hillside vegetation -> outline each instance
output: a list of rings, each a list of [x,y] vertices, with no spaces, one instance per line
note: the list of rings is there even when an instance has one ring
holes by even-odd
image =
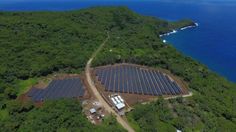
[[[236,130],[236,85],[227,81],[223,78],[211,71],[205,66],[194,60],[189,57],[184,56],[170,45],[163,44],[158,35],[163,32],[164,27],[170,27],[175,28],[183,25],[187,25],[188,20],[168,24],[162,21],[150,18],[142,17],[139,19],[134,17],[128,19],[131,21],[123,21],[122,26],[117,26],[116,28],[112,28],[110,32],[110,40],[106,45],[102,52],[101,51],[94,62],[93,66],[118,63],[124,62],[133,63],[154,67],[167,69],[173,74],[183,79],[189,86],[189,90],[193,92],[193,96],[189,98],[180,98],[167,101],[161,100],[145,105],[138,104],[133,111],[128,114],[128,117],[138,131],[175,131],[173,127],[181,130],[188,131],[234,131]],[[127,20],[127,13],[125,14],[120,13],[117,17],[117,19]]]
[[[2,132],[13,131],[23,131],[21,132],[27,131],[31,132],[40,131],[44,131],[48,132],[55,131],[86,131],[88,132],[92,130],[96,132],[107,131],[113,131],[121,132],[126,131],[117,123],[115,118],[111,116],[107,116],[104,120],[102,125],[95,126],[91,124],[82,112],[82,108],[80,102],[71,99],[69,100],[63,99],[56,101],[46,101],[43,106],[39,108],[35,108],[30,102],[24,103],[19,102],[15,101],[8,104],[8,111],[10,115],[5,123],[5,124],[0,123],[0,129]]]
[[[85,66],[88,59],[106,37],[106,32],[109,31],[111,37],[102,51],[98,55],[94,61],[94,66],[124,62],[128,62],[167,69],[187,82],[194,96],[190,98],[182,98],[165,101],[161,99],[146,105],[137,104],[134,111],[128,113],[128,119],[137,131],[175,131],[175,128],[188,131],[199,130],[209,131],[226,130],[232,131],[236,129],[236,92],[235,85],[229,82],[223,78],[210,71],[203,65],[195,61],[188,57],[185,57],[171,46],[163,44],[158,34],[160,34],[189,25],[193,25],[193,22],[189,20],[184,20],[176,22],[169,22],[156,18],[142,16],[135,13],[124,7],[97,7],[77,11],[57,12],[0,12],[0,68],[0,131],[31,131],[35,130],[42,131],[63,131],[67,130],[72,131],[124,131],[112,117],[107,119],[101,126],[95,126],[88,122],[84,116],[79,102],[71,100],[62,100],[46,102],[42,107],[37,108],[30,102],[23,103],[15,100],[20,93],[26,90],[22,86],[29,83],[24,83],[18,84],[24,80],[33,80],[38,77],[45,76],[54,72],[79,73]]]

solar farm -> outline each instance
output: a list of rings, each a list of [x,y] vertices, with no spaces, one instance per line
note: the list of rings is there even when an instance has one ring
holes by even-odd
[[[57,80],[53,80],[45,89],[31,88],[31,89],[27,94],[28,97],[31,97],[32,100],[36,102],[40,101],[49,100],[53,100],[61,98],[73,98],[80,97],[84,96],[85,90],[85,88],[80,78],[68,78],[70,79]]]
[[[152,96],[173,95],[178,95],[185,94],[185,91],[178,85],[176,81],[166,74],[157,70],[145,68],[141,66],[135,65],[125,64],[122,64],[118,65],[111,65],[103,67],[100,67],[95,70],[95,73],[97,81],[101,83],[104,88],[105,86],[105,91],[109,92],[126,93],[133,94],[148,95]]]

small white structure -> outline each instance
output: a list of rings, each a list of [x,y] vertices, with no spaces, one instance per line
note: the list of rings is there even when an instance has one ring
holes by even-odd
[[[118,98],[116,95],[115,99],[118,103],[118,104],[122,103]]]
[[[119,96],[117,96],[119,100],[123,103],[124,103],[124,100],[120,97],[122,96],[117,95]]]
[[[125,104],[124,103],[120,103],[116,105],[116,108],[119,110],[123,109],[124,107],[125,109]]]
[[[116,105],[119,103],[113,98],[111,98],[112,102]]]
[[[92,114],[96,113],[96,109],[94,108],[92,108],[89,110],[91,114]]]
[[[182,132],[182,131],[177,129],[176,132]]]
[[[117,109],[120,110],[124,108],[125,108],[125,104],[123,99],[121,98],[122,97],[116,94],[113,95],[109,96],[111,100]]]
[[[94,100],[93,105],[97,106],[101,106],[100,102],[96,101],[95,102]]]

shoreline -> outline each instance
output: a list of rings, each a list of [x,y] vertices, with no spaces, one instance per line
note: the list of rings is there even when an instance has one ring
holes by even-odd
[[[172,34],[174,34],[178,32],[178,31],[182,31],[186,29],[197,27],[200,25],[198,23],[194,23],[194,25],[187,26],[174,30],[171,31],[163,34],[160,34],[159,37],[168,36]]]

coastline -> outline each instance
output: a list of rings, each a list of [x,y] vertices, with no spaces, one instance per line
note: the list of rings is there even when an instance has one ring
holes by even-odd
[[[171,31],[163,34],[160,34],[159,37],[168,36],[172,34],[174,34],[178,32],[178,31],[182,31],[186,29],[197,27],[200,25],[198,23],[194,23],[194,25],[187,26],[174,30]],[[164,44],[166,42],[165,40]],[[164,41],[164,40],[163,39],[163,41]]]

